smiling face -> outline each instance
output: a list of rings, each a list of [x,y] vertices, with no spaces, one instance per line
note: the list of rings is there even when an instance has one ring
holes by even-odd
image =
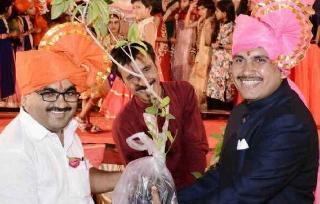
[[[233,58],[233,64],[231,68],[232,75],[236,86],[243,98],[249,101],[254,101],[262,99],[267,97],[277,90],[281,83],[283,78],[286,76],[281,72],[277,66],[275,66],[269,58],[267,52],[262,48],[256,48],[249,51],[241,52],[237,53]]]
[[[45,94],[48,98],[52,98],[55,92],[66,93],[65,97],[69,98],[77,94],[76,90],[73,84],[68,80],[63,80],[58,82],[49,85],[36,92],[33,92],[27,95],[22,97],[22,105],[25,110],[38,122],[46,128],[52,132],[58,133],[62,131],[64,127],[66,127],[76,110],[77,106],[77,102],[66,102],[63,96],[59,95],[58,99],[54,102],[50,102],[44,101],[42,96],[39,94]]]
[[[140,54],[138,54],[135,61],[138,67],[144,75],[147,80],[155,92],[156,92],[159,96],[161,92],[161,88],[159,80],[157,67],[150,57]],[[119,71],[124,82],[134,95],[136,96],[142,101],[146,103],[151,103],[151,97],[152,95],[148,92],[146,90],[147,86],[146,88],[144,81],[141,79],[121,69],[119,69]],[[138,73],[138,69],[136,71],[132,62],[130,64],[124,65],[125,67],[126,68],[137,73]]]

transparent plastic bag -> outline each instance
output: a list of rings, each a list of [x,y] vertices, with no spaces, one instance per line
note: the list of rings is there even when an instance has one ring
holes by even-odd
[[[125,169],[112,194],[112,204],[151,204],[152,197],[151,194],[151,187],[156,186],[158,190],[160,196],[161,204],[177,204],[177,201],[174,183],[171,175],[165,164],[165,158],[164,154],[159,153],[156,149],[153,141],[144,133],[138,133],[128,138],[127,142],[131,148],[142,151],[147,150],[151,156],[144,157],[133,161],[128,164]],[[141,140],[138,142],[135,140],[137,139]]]

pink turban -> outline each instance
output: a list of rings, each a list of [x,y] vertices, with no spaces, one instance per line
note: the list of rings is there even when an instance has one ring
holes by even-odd
[[[308,10],[310,1],[304,0],[306,2],[295,4],[297,2],[290,0],[276,1],[264,0],[258,2],[253,12],[252,17],[244,15],[237,17],[233,35],[233,40],[232,53],[234,55],[242,51],[246,51],[260,47],[265,49],[271,60],[277,60],[279,68],[291,68],[297,64],[304,56],[312,36],[311,31],[311,24],[309,20],[310,10]]]

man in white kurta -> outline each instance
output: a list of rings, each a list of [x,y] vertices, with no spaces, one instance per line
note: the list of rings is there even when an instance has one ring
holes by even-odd
[[[16,65],[16,73],[21,95],[21,109],[18,115],[4,130],[0,136],[0,204],[94,204],[90,193],[100,193],[112,190],[121,174],[105,172],[90,166],[85,157],[81,143],[75,132],[78,124],[72,119],[77,108],[80,87],[86,87],[89,75],[94,76],[96,67],[103,63],[103,54],[92,40],[86,36],[75,34],[60,36],[60,38],[52,50],[34,50],[23,52],[17,52]],[[69,42],[70,46],[63,47]],[[76,47],[81,45],[85,47]]]
[[[80,161],[80,165],[75,168],[70,166],[68,158],[72,157],[81,158],[85,158],[81,142],[75,132],[78,124],[72,119],[64,129],[64,146],[62,146],[57,134],[51,132],[35,120],[27,113],[22,108],[17,117],[5,128],[0,137],[0,161],[1,165],[0,172],[0,204],[13,204],[17,203],[32,204],[89,204],[93,203],[90,190],[89,181],[89,163],[85,159]]]

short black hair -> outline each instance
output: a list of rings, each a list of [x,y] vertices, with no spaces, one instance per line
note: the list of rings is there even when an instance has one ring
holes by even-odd
[[[111,51],[111,55],[119,64],[123,65],[123,66],[131,63],[132,62],[128,55],[125,53],[130,53],[130,48],[133,59],[136,59],[138,55],[138,54],[142,54],[139,50],[139,48],[144,49],[145,51],[145,48],[141,45],[137,43],[132,43],[132,44],[114,48]],[[146,46],[147,47],[146,52],[151,58],[155,64],[155,54],[153,49],[151,45],[148,43],[144,41],[142,41]],[[122,79],[122,77],[118,67],[114,62],[112,62],[111,71],[111,73],[115,74]],[[135,47],[140,47],[138,48]]]
[[[10,6],[14,4],[13,3],[12,0],[0,0],[0,15],[5,14]]]

